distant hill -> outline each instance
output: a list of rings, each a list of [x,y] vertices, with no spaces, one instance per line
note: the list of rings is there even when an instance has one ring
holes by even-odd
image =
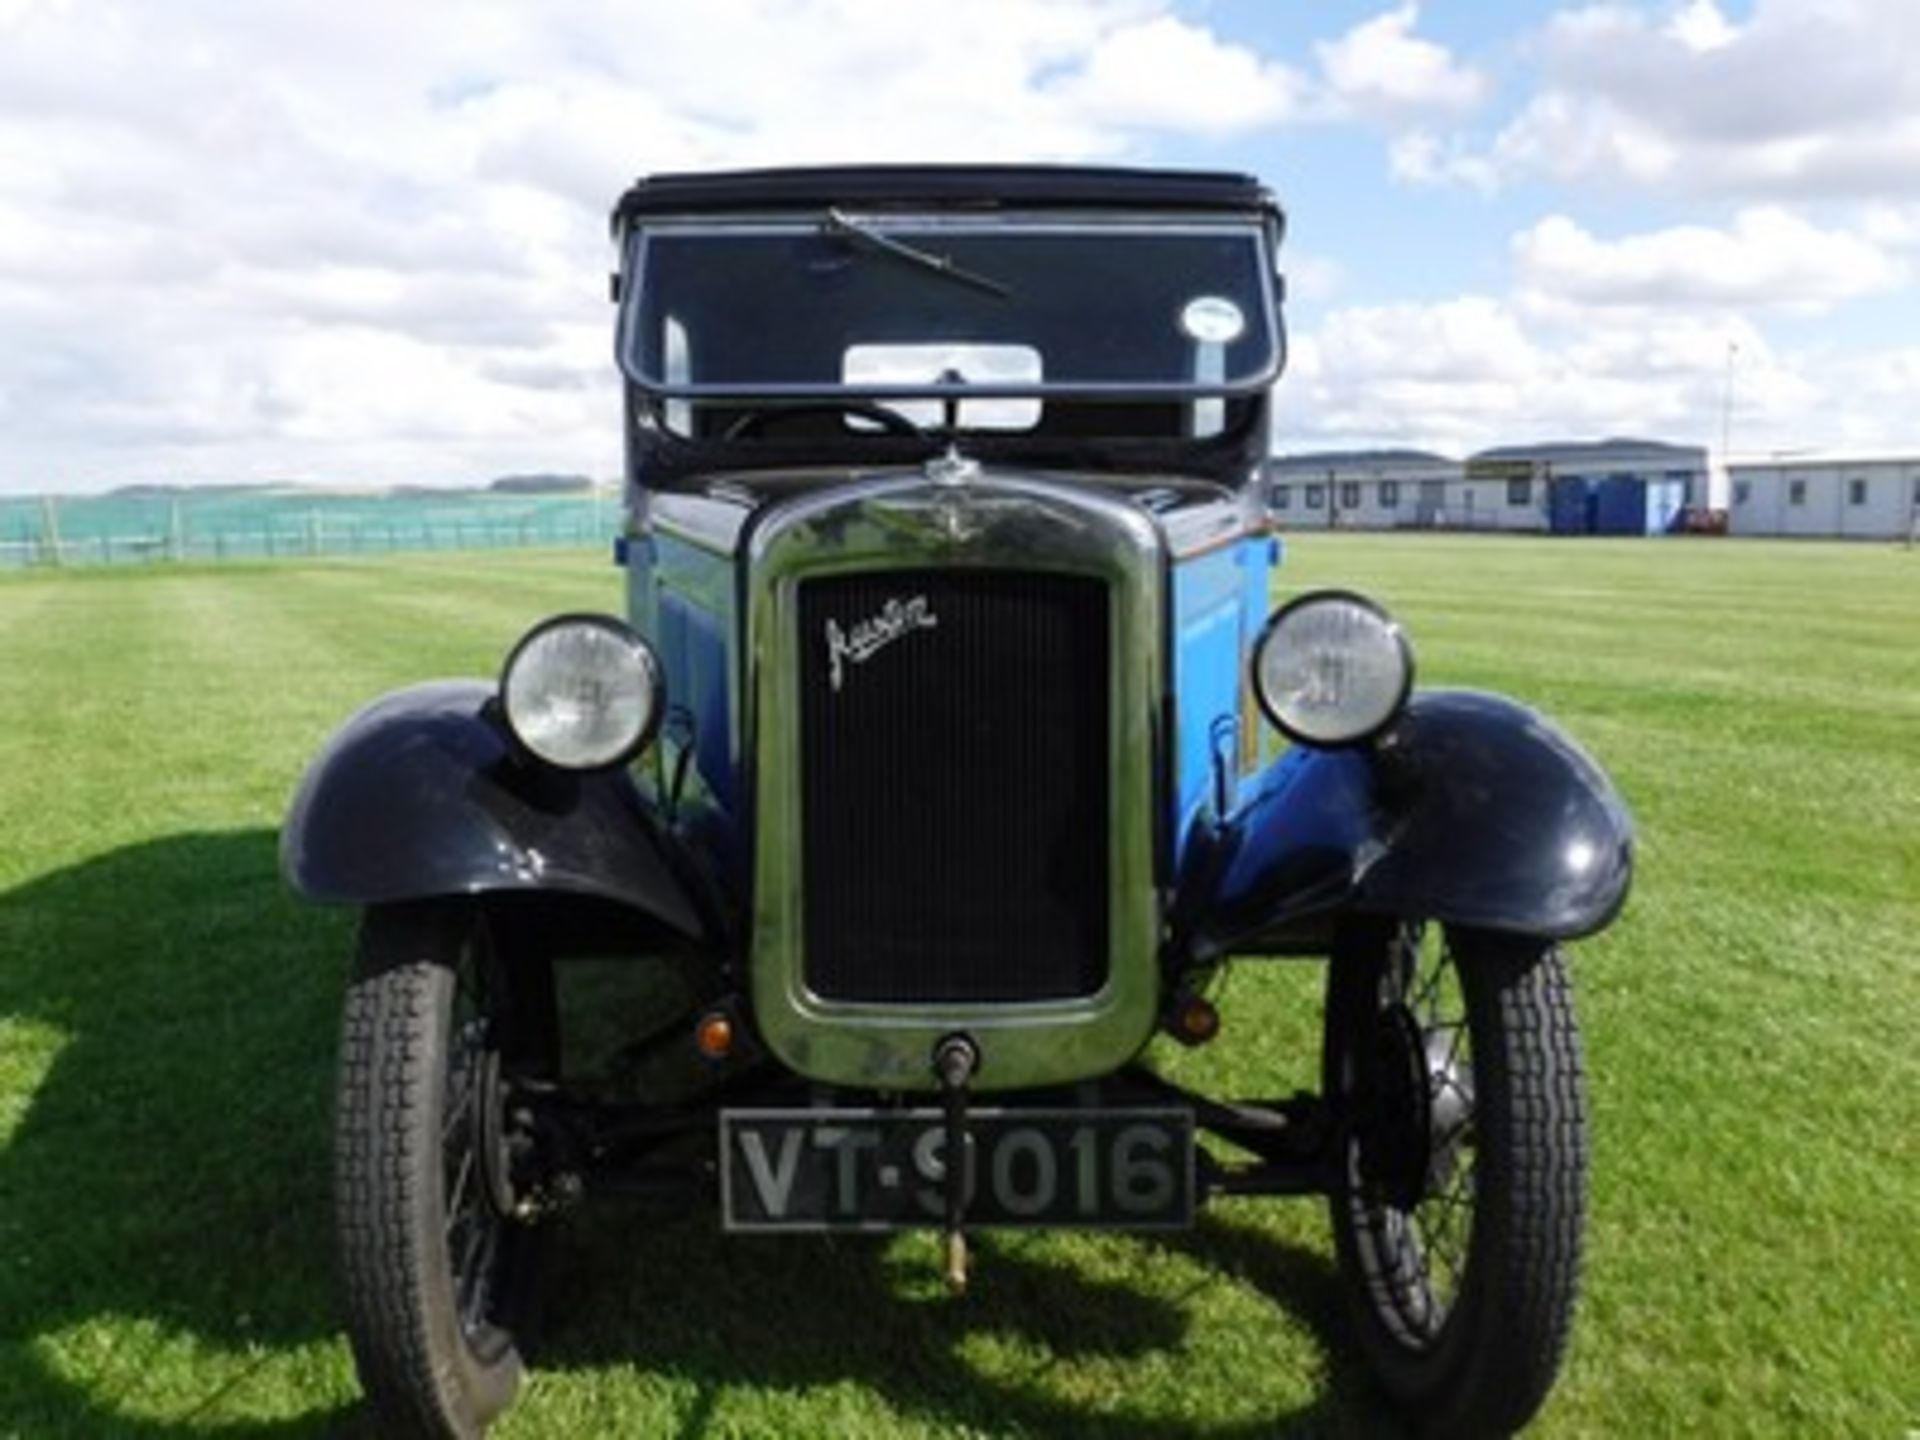
[[[591,478],[575,474],[524,474],[499,477],[492,481],[488,489],[494,493],[518,495],[580,493],[592,490]]]

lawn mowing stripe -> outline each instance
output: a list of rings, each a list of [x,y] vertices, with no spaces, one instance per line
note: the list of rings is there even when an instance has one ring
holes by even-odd
[[[454,674],[495,675],[510,646],[535,622],[560,609],[616,608],[619,593],[608,577],[595,575],[590,582],[522,584],[503,583],[500,576],[449,571],[447,567],[332,566],[305,571],[267,597],[270,604],[300,616],[333,655],[371,662],[358,671],[382,680],[365,686],[361,699],[370,699],[383,688]]]

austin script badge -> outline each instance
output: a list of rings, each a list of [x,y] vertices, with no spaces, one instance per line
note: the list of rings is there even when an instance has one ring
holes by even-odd
[[[854,623],[846,630],[831,618],[826,621],[825,630],[832,690],[838,692],[843,684],[846,662],[863,663],[886,646],[915,630],[937,628],[938,620],[923,595],[904,599],[890,598],[877,614]]]

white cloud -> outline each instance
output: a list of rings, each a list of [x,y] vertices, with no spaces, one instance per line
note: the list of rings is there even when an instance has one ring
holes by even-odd
[[[1906,0],[1758,0],[1751,16],[1736,25],[1712,0],[1694,0],[1681,8],[1615,3],[1582,6],[1556,14],[1531,46],[1540,88],[1519,114],[1484,143],[1456,138],[1414,154],[1397,169],[1404,178],[1486,185],[1489,175],[1505,182],[1537,175],[1564,181],[1623,182],[1684,193],[1768,197],[1886,197],[1920,195],[1920,71],[1910,61],[1920,46],[1920,7]]]
[[[1424,112],[1469,110],[1482,99],[1488,87],[1484,76],[1459,62],[1446,47],[1413,34],[1419,18],[1419,5],[1411,1],[1354,26],[1339,39],[1314,46],[1331,96],[1338,109],[1385,118]]]
[[[1216,140],[1293,117],[1307,81],[1159,0],[981,0],[965,5],[819,0],[464,5],[457,16],[409,5],[375,11],[327,4],[115,6],[12,1],[0,6],[0,491],[163,478],[248,478],[264,467],[357,480],[447,479],[517,468],[612,469],[618,462],[617,404],[605,292],[605,208],[637,173],[679,168],[852,160],[1084,160],[1141,157],[1170,134]]]
[[[1208,31],[1170,16],[1160,16],[1105,34],[1079,69],[1046,92],[1092,122],[1119,126],[1187,130],[1217,134],[1239,131],[1297,116],[1307,87],[1304,77],[1288,67],[1264,61],[1243,46],[1224,44]]]
[[[1416,128],[1394,138],[1389,147],[1389,171],[1396,178],[1418,185],[1458,184],[1489,194],[1500,187],[1501,175],[1495,164],[1487,157],[1473,152],[1461,137],[1441,137],[1428,130]]]
[[[1294,338],[1294,363],[1278,392],[1278,441],[1286,451],[1386,444],[1422,446],[1456,454],[1516,440],[1641,435],[1717,446],[1729,343],[1738,346],[1733,432],[1737,449],[1759,450],[1807,444],[1799,418],[1812,408],[1823,411],[1825,437],[1836,443],[1888,445],[1899,441],[1904,409],[1886,395],[1920,355],[1886,364],[1881,391],[1871,394],[1827,355],[1782,353],[1752,323],[1736,319],[1607,311],[1546,313],[1491,295],[1466,295],[1435,303],[1340,308]]]
[[[1861,216],[1861,234],[1872,243],[1889,249],[1900,250],[1920,248],[1920,204],[1902,205],[1879,204],[1867,206]]]
[[[1515,237],[1513,248],[1522,287],[1551,301],[1571,305],[1768,308],[1818,312],[1843,301],[1898,287],[1906,278],[1905,269],[1869,239],[1847,231],[1823,229],[1781,207],[1757,207],[1741,211],[1727,230],[1691,224],[1606,241],[1564,215],[1549,216]]]
[[[1349,277],[1347,267],[1334,257],[1289,246],[1282,253],[1282,267],[1286,280],[1286,296],[1289,301],[1314,303],[1330,300],[1346,285]]]
[[[522,469],[612,470],[618,464],[618,410],[605,291],[605,207],[635,174],[673,168],[844,160],[1146,160],[1176,144],[1214,151],[1273,127],[1363,123],[1385,129],[1399,176],[1484,188],[1541,175],[1715,191],[1846,193],[1878,199],[1849,231],[1757,205],[1720,224],[1606,238],[1581,217],[1544,219],[1515,244],[1515,290],[1427,304],[1345,304],[1303,328],[1279,404],[1300,434],[1483,443],[1525,431],[1715,433],[1726,340],[1741,343],[1740,404],[1789,443],[1809,407],[1850,443],[1912,407],[1915,354],[1777,353],[1751,324],[1727,318],[1780,297],[1815,306],[1886,292],[1920,249],[1920,103],[1904,58],[1920,45],[1920,7],[1903,0],[1764,0],[1738,22],[1712,0],[1581,7],[1550,23],[1534,49],[1544,87],[1495,138],[1454,133],[1462,112],[1488,98],[1490,78],[1421,27],[1442,12],[1393,3],[1290,63],[1233,38],[1200,0],[745,0],[512,3],[370,9],[304,0],[256,7],[196,0],[164,6],[0,2],[0,489],[288,474],[343,480],[448,480]],[[1349,256],[1287,256],[1301,310],[1364,297],[1380,282]]]
[[[1334,310],[1318,328],[1316,339],[1320,364],[1337,373],[1388,375],[1398,380],[1429,380],[1450,386],[1519,382],[1536,370],[1540,361],[1508,307],[1487,297],[1468,296],[1442,303],[1352,307]]]
[[[1856,389],[1867,400],[1885,402],[1903,412],[1910,412],[1915,396],[1920,394],[1920,346],[1906,346],[1876,350],[1839,358],[1836,365],[1841,383]]]
[[[1686,47],[1697,52],[1712,51],[1733,43],[1738,37],[1738,28],[1729,21],[1714,0],[1692,0],[1676,12],[1665,28],[1665,33]]]

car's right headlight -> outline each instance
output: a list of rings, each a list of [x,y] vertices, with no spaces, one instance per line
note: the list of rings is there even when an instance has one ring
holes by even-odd
[[[1251,656],[1253,688],[1267,718],[1290,738],[1308,745],[1339,746],[1371,738],[1391,722],[1404,705],[1413,681],[1413,653],[1399,625],[1374,602],[1351,592],[1327,590],[1306,593],[1274,612],[1255,644]]]
[[[532,629],[509,654],[500,683],[502,709],[513,736],[534,756],[557,767],[576,770],[602,769],[621,763],[640,751],[655,733],[664,704],[660,664],[646,640],[611,616],[570,614],[551,618]]]

